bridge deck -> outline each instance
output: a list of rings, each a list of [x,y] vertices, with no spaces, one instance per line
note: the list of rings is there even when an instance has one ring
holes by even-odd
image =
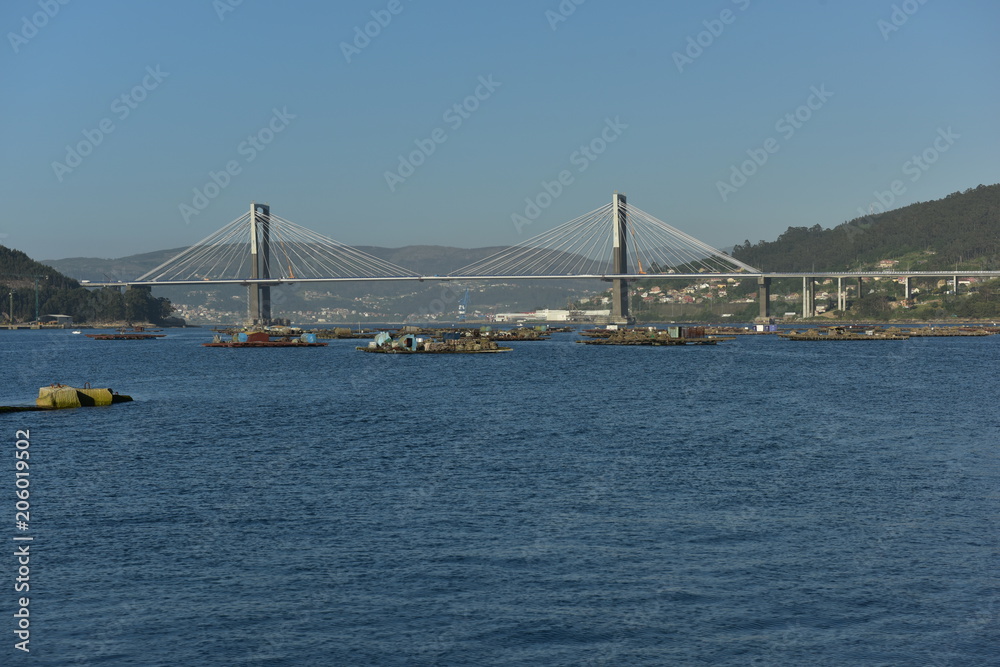
[[[949,270],[945,271],[881,271],[795,272],[752,273],[746,272],[724,273],[664,274],[590,274],[550,275],[451,275],[356,277],[247,279],[201,280],[124,281],[112,282],[84,282],[83,287],[161,286],[180,285],[235,285],[246,286],[254,284],[275,286],[302,283],[366,282],[429,281],[434,282],[542,280],[594,279],[608,281],[616,279],[635,280],[675,280],[721,279],[792,278],[865,278],[869,277],[900,278],[939,277],[943,278],[966,277],[1000,277],[1000,270]]]

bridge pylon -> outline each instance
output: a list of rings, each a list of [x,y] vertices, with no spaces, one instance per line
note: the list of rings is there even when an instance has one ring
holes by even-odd
[[[270,212],[269,205],[252,202],[250,210],[250,267],[252,280],[270,279]],[[270,286],[258,283],[251,283],[248,287],[248,324],[265,326],[271,323]]]
[[[622,275],[628,273],[627,227],[628,223],[626,200],[625,195],[616,191],[613,195],[611,216],[613,240],[612,257],[612,273]],[[613,323],[628,324],[632,323],[629,311],[629,295],[628,280],[615,277],[612,281],[612,309],[611,316]]]

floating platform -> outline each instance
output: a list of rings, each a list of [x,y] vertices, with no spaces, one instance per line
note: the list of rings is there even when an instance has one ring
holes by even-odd
[[[374,337],[375,332],[368,330],[354,330],[344,327],[337,327],[332,329],[319,329],[311,331],[319,338],[324,339],[369,339]]]
[[[577,343],[588,345],[622,345],[645,346],[667,346],[690,345],[715,345],[721,340],[731,340],[723,338],[681,338],[659,337],[652,338],[624,337],[613,337],[588,340],[578,340]]]
[[[625,329],[594,329],[581,332],[581,335],[589,337],[589,340],[579,340],[575,342],[591,345],[627,345],[650,346],[703,345],[715,345],[721,340],[732,340],[730,338],[707,336],[705,327],[689,327],[671,326],[664,330],[653,327]]]
[[[296,340],[290,341],[245,342],[222,341],[220,342],[203,343],[202,345],[206,347],[245,348],[284,347],[300,348],[315,347],[325,347],[329,343],[303,343]]]
[[[472,354],[510,352],[514,348],[498,346],[494,348],[472,349],[425,349],[411,350],[400,348],[392,348],[388,349],[377,347],[364,347],[358,346],[355,350],[371,353],[396,354]]]
[[[437,341],[420,338],[411,333],[403,334],[393,339],[387,332],[379,332],[371,342],[365,347],[357,346],[356,350],[371,353],[396,354],[473,354],[507,352],[514,348],[500,346],[495,341],[478,337],[462,337]]]
[[[996,335],[997,331],[981,328],[955,327],[920,327],[903,330],[902,334],[912,337],[972,337]]]
[[[97,340],[147,340],[165,337],[167,334],[159,334],[131,332],[126,333],[104,334],[84,334],[89,338]]]
[[[551,329],[543,330],[539,330],[532,328],[516,328],[508,330],[499,330],[482,333],[482,337],[496,340],[513,341],[542,341],[551,339],[550,333]]]
[[[457,338],[491,339],[507,341],[511,340],[526,341],[549,340],[553,328],[543,325],[532,327],[515,327],[507,330],[495,329],[491,326],[471,327],[456,326],[444,328],[433,328],[408,325],[398,330],[395,335],[412,335],[439,340],[447,340]],[[364,337],[374,337],[375,333]]]
[[[231,340],[223,341],[220,336],[216,335],[212,342],[201,344],[206,347],[243,348],[282,347],[304,348],[311,347],[325,347],[329,343],[317,342],[316,334],[306,334],[293,338],[285,337],[279,340],[272,340],[268,332],[256,332],[252,333],[240,333],[234,334]]]
[[[801,341],[846,341],[907,340],[910,336],[894,331],[887,331],[874,328],[863,330],[849,330],[839,327],[825,328],[798,331],[793,330],[785,333],[779,333],[778,337],[786,340]]]
[[[778,332],[775,325],[759,325],[763,327],[774,327],[765,329],[752,329],[747,327],[725,326],[705,327],[706,335],[715,336],[751,336],[756,335],[760,336],[767,335],[776,335]]]

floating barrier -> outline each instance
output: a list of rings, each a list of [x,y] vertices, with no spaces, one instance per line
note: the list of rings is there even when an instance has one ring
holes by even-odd
[[[55,384],[40,388],[35,406],[46,409],[63,409],[96,406],[107,406],[116,403],[132,401],[130,396],[117,394],[109,388],[91,388],[88,383],[83,389],[60,384]]]

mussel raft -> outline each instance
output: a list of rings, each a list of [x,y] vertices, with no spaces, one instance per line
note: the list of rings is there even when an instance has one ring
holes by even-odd
[[[823,327],[815,329],[795,330],[777,334],[782,340],[803,341],[845,341],[906,340],[910,337],[894,329],[884,330],[877,328],[868,328],[860,330],[855,330],[844,327]]]
[[[592,345],[674,346],[681,345],[715,345],[721,340],[732,340],[732,338],[711,337],[706,335],[704,327],[671,327],[665,330],[650,327],[644,328],[609,330],[592,330],[581,332],[581,335],[588,336],[590,340],[576,340],[577,343]]]
[[[439,341],[427,340],[408,334],[394,338],[383,332],[379,334],[365,347],[357,346],[356,350],[372,353],[405,354],[466,354],[510,352],[513,348],[500,346],[494,341],[477,337],[469,337]]]
[[[318,347],[325,347],[329,343],[317,342],[316,334],[305,334],[295,337],[283,337],[278,340],[271,340],[270,333],[263,332],[239,333],[233,335],[231,341],[222,340],[219,335],[215,335],[212,342],[201,344],[206,347],[245,348],[276,347],[291,347],[295,348]]]

